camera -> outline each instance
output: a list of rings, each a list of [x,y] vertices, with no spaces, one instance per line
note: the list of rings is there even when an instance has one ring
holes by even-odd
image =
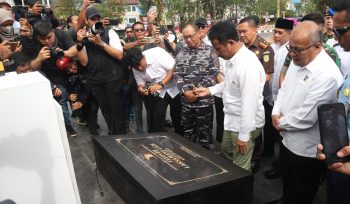
[[[51,57],[55,59],[60,59],[64,57],[64,52],[60,50],[55,50],[58,48],[56,47],[51,47],[50,49],[49,47]]]
[[[97,22],[90,28],[89,28],[88,32],[93,35],[96,35],[102,33],[104,29],[103,27],[103,23],[101,22]]]
[[[146,90],[150,89],[148,88],[150,87],[155,84],[151,82],[146,82],[144,88]],[[155,97],[158,97],[159,95],[159,93],[157,92],[150,94]]]

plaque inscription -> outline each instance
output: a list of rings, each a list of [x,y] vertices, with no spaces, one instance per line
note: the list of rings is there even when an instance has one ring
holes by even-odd
[[[159,176],[169,185],[174,185],[199,180],[222,174],[229,172],[206,158],[194,152],[177,142],[166,136],[149,136],[146,137],[116,139],[116,141],[140,161],[148,167],[151,171]]]

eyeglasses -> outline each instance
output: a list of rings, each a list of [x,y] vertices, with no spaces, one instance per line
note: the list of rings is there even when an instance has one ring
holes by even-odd
[[[287,45],[286,46],[286,47],[288,51],[289,52],[293,52],[295,54],[300,54],[301,52],[306,50],[309,49],[319,43],[315,43],[305,48],[291,47],[293,46]]]
[[[193,39],[193,37],[198,33],[194,33],[194,34],[186,36],[183,36],[183,39],[186,40]]]
[[[197,28],[200,29],[204,29],[208,26],[202,25],[198,25]]]
[[[339,37],[342,37],[350,28],[350,26],[343,26],[345,27],[335,28],[332,29],[335,34]]]
[[[144,32],[146,30],[144,29],[134,29],[134,32]]]

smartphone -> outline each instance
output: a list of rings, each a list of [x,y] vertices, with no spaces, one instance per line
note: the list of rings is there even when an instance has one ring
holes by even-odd
[[[18,43],[19,42],[9,42],[11,48],[11,52],[14,52],[16,50]]]
[[[102,3],[101,0],[95,0],[94,3]]]
[[[321,142],[324,148],[323,152],[326,156],[326,163],[331,164],[337,162],[342,162],[349,161],[350,157],[340,158],[337,156],[337,152],[344,147],[349,145],[349,139],[347,129],[346,116],[345,111],[345,107],[343,103],[334,103],[330,104],[323,104],[318,107],[317,112],[318,110],[319,128],[320,132]]]
[[[146,44],[156,43],[155,42],[155,38],[153,37],[144,37]]]

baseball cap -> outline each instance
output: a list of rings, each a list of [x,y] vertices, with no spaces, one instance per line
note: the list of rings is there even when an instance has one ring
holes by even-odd
[[[0,1],[0,6],[3,5],[7,5],[9,7],[13,7],[10,5],[11,4],[5,1]]]
[[[208,24],[206,20],[207,19],[202,18],[199,18],[195,21],[195,25],[199,26],[197,25],[203,25],[208,26]]]
[[[0,9],[0,25],[7,21],[13,21],[12,13],[9,11],[5,9],[1,8]]]
[[[96,7],[92,7],[92,6],[88,8],[86,12],[86,17],[89,19],[95,16],[97,16],[101,17],[101,15],[99,11]]]

